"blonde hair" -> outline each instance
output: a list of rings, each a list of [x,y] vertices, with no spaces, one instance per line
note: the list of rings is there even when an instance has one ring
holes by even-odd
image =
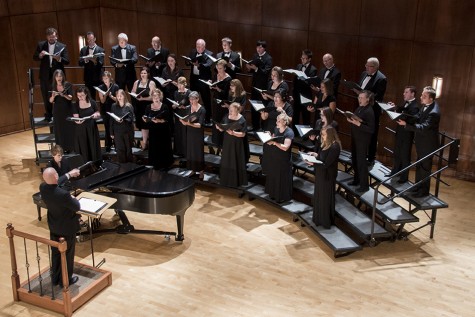
[[[336,130],[333,126],[329,125],[322,129],[322,132],[325,131],[327,135],[328,136],[324,139],[322,139],[322,149],[326,150],[327,149],[335,142],[339,144],[341,149],[341,142],[339,138],[338,134]]]
[[[290,122],[290,117],[285,113],[280,113],[282,114],[278,115],[277,120],[281,120],[286,124],[284,125],[289,126]]]

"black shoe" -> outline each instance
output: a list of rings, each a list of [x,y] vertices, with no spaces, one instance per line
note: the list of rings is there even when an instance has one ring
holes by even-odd
[[[418,187],[414,187],[409,190],[407,191],[410,193],[415,193],[419,192],[419,188]]]
[[[358,186],[359,184],[359,182],[357,182],[353,180],[353,181],[348,182],[348,185],[353,186]]]
[[[78,282],[79,278],[78,276],[73,276],[69,281],[69,285],[72,285]]]
[[[413,193],[413,197],[420,198],[424,197],[429,196],[429,193],[428,192],[424,192],[420,191],[418,192],[414,194]]]
[[[357,192],[361,193],[366,192],[369,190],[369,187],[361,187],[361,186],[357,188],[356,191]]]

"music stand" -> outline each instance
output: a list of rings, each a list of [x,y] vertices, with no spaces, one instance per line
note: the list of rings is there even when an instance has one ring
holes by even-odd
[[[97,218],[101,217],[105,210],[112,206],[117,200],[116,198],[108,197],[88,192],[83,192],[76,197],[81,204],[81,208],[78,212],[79,214],[88,216],[89,235],[90,237],[91,251],[93,267],[95,267],[95,260],[94,255],[93,240],[92,223],[91,218]],[[99,262],[97,267],[99,267],[105,262],[105,258],[100,262]]]

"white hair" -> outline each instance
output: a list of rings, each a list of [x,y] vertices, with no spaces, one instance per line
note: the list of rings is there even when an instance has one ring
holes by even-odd
[[[121,39],[125,39],[123,40],[128,41],[128,36],[124,33],[120,33],[118,36],[119,41]]]

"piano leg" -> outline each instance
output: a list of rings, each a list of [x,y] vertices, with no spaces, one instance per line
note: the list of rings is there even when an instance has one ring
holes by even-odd
[[[178,233],[177,234],[175,237],[175,241],[183,241],[184,239],[183,231],[184,221],[184,211],[182,215],[176,215],[177,225],[177,229]]]

